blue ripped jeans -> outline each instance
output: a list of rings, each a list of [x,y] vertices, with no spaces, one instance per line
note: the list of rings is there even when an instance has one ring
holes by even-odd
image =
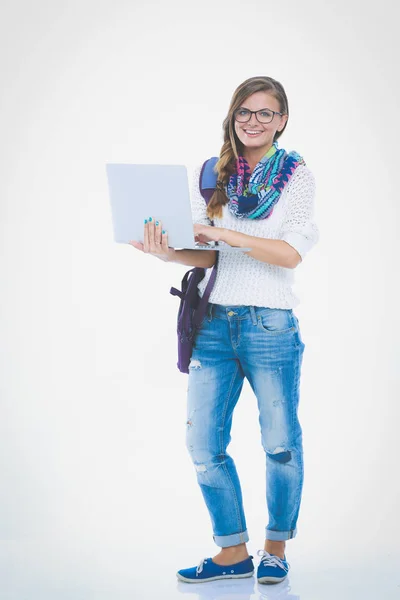
[[[197,334],[189,368],[186,441],[188,450],[195,466],[197,478],[211,518],[215,543],[222,548],[249,541],[243,505],[241,488],[234,461],[227,451],[231,436],[232,415],[246,376],[254,392],[258,403],[262,445],[266,455],[266,497],[269,519],[266,529],[266,540],[287,540],[295,537],[303,483],[303,462],[302,431],[298,418],[299,388],[302,359],[305,346],[301,338],[298,320],[291,309],[278,309],[250,306],[225,306],[209,303],[207,313]]]

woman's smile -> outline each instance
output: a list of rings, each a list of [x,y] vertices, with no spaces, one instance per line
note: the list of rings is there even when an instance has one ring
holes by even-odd
[[[245,134],[249,136],[250,137],[256,137],[264,133],[263,131],[249,130],[244,129]]]

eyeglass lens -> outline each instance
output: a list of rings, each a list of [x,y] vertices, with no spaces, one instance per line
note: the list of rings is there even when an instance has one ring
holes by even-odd
[[[274,112],[266,109],[255,112],[257,120],[261,123],[268,123],[273,120]],[[235,119],[239,122],[246,122],[250,120],[251,112],[247,109],[239,109],[235,111]]]

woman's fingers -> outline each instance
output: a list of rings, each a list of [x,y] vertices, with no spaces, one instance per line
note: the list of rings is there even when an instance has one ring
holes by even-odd
[[[167,255],[171,252],[168,246],[168,234],[163,230],[161,221],[156,220],[152,217],[149,217],[149,219],[145,219],[145,222],[143,251],[152,254],[159,256],[162,255]]]
[[[148,221],[149,246],[149,252],[157,254],[161,252],[162,238],[162,225],[160,221],[154,220],[151,216]]]
[[[164,230],[162,230],[162,248],[163,252],[167,253],[169,252],[168,241],[168,235],[166,231]]]
[[[149,224],[148,219],[145,219],[144,224],[144,243],[143,241],[144,248],[144,252],[147,253],[149,252]]]
[[[156,250],[160,251],[160,247],[162,244],[162,226],[160,221],[156,221],[155,224],[155,238]]]
[[[149,217],[148,222],[148,231],[149,247],[149,251],[150,253],[154,252],[155,248],[155,242],[154,225],[154,221],[152,217]]]

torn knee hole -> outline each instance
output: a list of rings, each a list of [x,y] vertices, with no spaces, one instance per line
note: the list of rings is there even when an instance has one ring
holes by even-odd
[[[285,463],[291,460],[291,452],[288,450],[286,450],[282,447],[278,447],[271,453],[267,451],[267,455],[272,459],[278,461],[276,462]]]
[[[207,470],[206,465],[202,464],[196,464],[195,467],[196,471],[199,472],[205,472]]]

